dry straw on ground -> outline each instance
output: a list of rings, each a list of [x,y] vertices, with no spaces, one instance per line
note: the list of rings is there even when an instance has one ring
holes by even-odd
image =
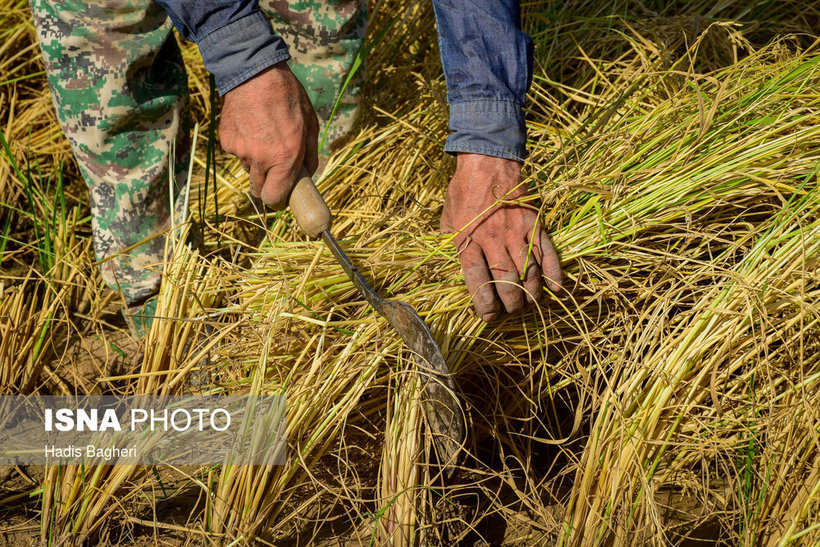
[[[444,482],[431,462],[413,365],[394,332],[367,307],[321,243],[304,240],[287,213],[253,212],[241,191],[248,184],[235,161],[222,160],[217,198],[199,208],[195,197],[205,194],[206,139],[200,138],[193,175],[192,213],[206,240],[200,253],[183,244],[181,234],[170,248],[160,307],[142,360],[115,366],[88,350],[92,374],[66,349],[104,339],[112,357],[132,350],[116,345],[117,295],[103,290],[91,264],[84,191],[52,113],[25,4],[6,1],[0,64],[0,125],[18,169],[5,156],[0,165],[0,239],[3,292],[0,301],[0,375],[3,393],[85,390],[152,393],[204,387],[238,393],[286,393],[288,400],[288,464],[274,468],[223,466],[213,469],[90,468],[49,470],[27,504],[6,500],[8,515],[40,517],[42,539],[129,541],[135,536],[305,544],[335,540],[401,544],[486,543],[527,544],[669,544],[691,536],[731,544],[784,544],[819,541],[820,441],[820,275],[820,91],[817,8],[808,2],[525,2],[523,22],[536,41],[535,74],[528,112],[531,155],[524,167],[525,183],[538,192],[545,224],[561,254],[568,291],[528,313],[485,325],[473,314],[454,250],[436,225],[453,162],[439,151],[446,133],[445,91],[437,62],[430,5],[398,0],[373,4],[366,109],[359,134],[332,158],[319,184],[336,216],[334,231],[364,273],[383,294],[412,303],[432,325],[470,413],[470,439],[455,479]],[[196,116],[208,130],[207,83],[189,45]],[[185,509],[165,514],[170,502]]]

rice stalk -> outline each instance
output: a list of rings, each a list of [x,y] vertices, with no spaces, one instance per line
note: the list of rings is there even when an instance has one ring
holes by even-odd
[[[102,378],[103,381],[132,381],[133,394],[170,395],[200,389],[202,385],[190,382],[195,378],[201,383],[206,376],[200,369],[211,350],[227,332],[208,335],[209,317],[219,300],[218,268],[208,267],[208,262],[184,243],[186,231],[182,229],[177,237],[168,239],[168,261],[164,265],[164,274],[158,298],[157,312],[146,338],[144,355],[138,373]],[[102,541],[111,535],[112,541],[116,541],[118,530],[115,524],[122,516],[122,500],[137,501],[141,496],[141,489],[154,480],[148,467],[133,465],[93,465],[55,465],[48,468],[43,483],[41,541],[58,544],[79,544],[88,540]]]
[[[286,323],[286,315],[277,308],[271,308],[271,315],[254,328],[264,333],[263,350],[254,365],[256,372],[250,393],[284,393],[287,398],[287,462],[282,466],[237,466],[226,463],[211,490],[212,498],[205,517],[209,531],[226,534],[233,538],[251,542],[258,536],[274,535],[300,513],[283,514],[283,509],[295,494],[295,486],[310,478],[317,461],[324,455],[346,425],[345,420],[354,410],[382,359],[380,355],[371,355],[372,361],[352,366],[350,361],[368,341],[355,334],[331,349],[326,346],[326,332],[332,328],[327,326],[301,344],[286,340],[271,326]],[[282,351],[282,345],[294,348],[293,363],[286,367],[270,358],[277,348]],[[310,498],[299,506],[309,507],[314,498]],[[247,347],[247,338],[238,342]]]
[[[424,487],[423,483],[424,437],[422,433],[423,410],[421,401],[423,396],[420,377],[409,370],[395,379],[397,384],[388,400],[385,435],[379,480],[378,538],[378,544],[391,545],[412,545],[415,541]]]
[[[45,343],[59,300],[49,291],[38,292],[32,287],[36,285],[36,279],[29,275],[23,282],[8,288],[0,295],[0,375],[0,385],[4,395],[30,393],[39,383],[41,374],[46,361]]]
[[[155,315],[145,339],[145,351],[139,373],[134,376],[137,380],[136,393],[168,395],[184,391],[194,373],[198,376],[197,382],[203,382],[201,375],[208,372],[197,368],[205,359],[226,333],[211,335],[213,320],[210,315],[218,308],[221,296],[219,277],[219,268],[183,243],[187,232],[182,232],[178,240],[173,240],[173,251],[171,257],[162,265],[163,279],[158,297]]]
[[[785,217],[757,242],[745,259],[702,296],[698,304],[677,323],[668,338],[646,352],[640,352],[638,362],[625,361],[620,370],[620,381],[602,395],[602,410],[592,428],[596,433],[588,446],[578,472],[568,541],[589,540],[592,530],[599,541],[609,537],[634,537],[636,523],[656,529],[645,532],[663,542],[662,523],[652,516],[655,491],[664,481],[654,476],[667,453],[674,458],[684,454],[697,430],[687,431],[687,422],[695,412],[716,402],[722,406],[710,409],[713,414],[698,412],[697,428],[703,420],[718,421],[726,411],[720,395],[734,402],[724,382],[749,382],[748,375],[736,376],[751,363],[765,366],[773,356],[762,351],[760,338],[754,339],[754,324],[763,319],[776,332],[788,332],[789,325],[805,317],[807,303],[789,294],[807,262],[815,261],[820,248],[820,238],[805,239],[805,232],[819,234],[817,191],[806,196],[807,208]],[[715,424],[714,429],[725,430],[722,435],[743,435],[744,424],[729,420],[727,424]],[[755,406],[765,407],[760,390],[756,392]],[[674,473],[676,467],[674,459],[664,473]],[[723,444],[725,450],[732,450],[731,436]],[[796,364],[803,368],[803,359],[799,356]],[[806,325],[811,329],[817,329],[817,322]],[[718,381],[711,375],[719,368]],[[742,408],[732,413],[737,416],[744,413]],[[621,499],[623,492],[633,498]]]

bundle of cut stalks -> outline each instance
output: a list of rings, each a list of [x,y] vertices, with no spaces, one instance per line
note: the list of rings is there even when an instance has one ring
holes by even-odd
[[[542,220],[561,254],[567,290],[541,307],[485,325],[474,314],[450,238],[438,234],[438,221],[453,161],[440,152],[446,134],[445,82],[440,78],[430,3],[392,0],[373,5],[366,107],[359,135],[331,158],[319,185],[335,215],[334,233],[374,287],[386,296],[411,303],[435,332],[469,414],[470,437],[454,479],[445,482],[433,464],[413,361],[391,327],[368,307],[321,242],[305,240],[287,212],[247,214],[244,193],[248,183],[235,161],[208,173],[220,183],[216,197],[199,206],[195,196],[213,196],[213,181],[204,178],[210,152],[203,141],[196,151],[191,207],[213,255],[198,254],[176,239],[169,249],[158,320],[153,324],[145,354],[134,370],[101,376],[103,384],[131,393],[220,390],[228,393],[286,394],[288,461],[281,467],[222,466],[177,473],[174,491],[198,500],[188,501],[184,517],[161,517],[159,492],[165,492],[169,474],[148,468],[49,469],[41,486],[41,539],[55,542],[107,539],[113,543],[147,531],[160,537],[167,530],[224,544],[261,542],[311,544],[322,540],[406,544],[678,544],[687,538],[758,545],[820,542],[820,51],[816,43],[817,8],[808,2],[532,2],[522,8],[525,27],[536,41],[535,74],[527,113],[531,155],[524,164],[525,183],[541,197]],[[106,299],[87,257],[84,214],[72,216],[82,188],[64,148],[21,147],[23,129],[10,115],[2,117],[11,157],[52,157],[40,176],[0,163],[4,221],[12,218],[0,264],[32,264],[32,272],[7,276],[9,287],[0,299],[0,371],[4,389],[61,392],[60,338],[103,329]],[[201,65],[192,68],[198,117],[205,121],[208,104]],[[0,86],[0,106],[25,91],[34,102],[47,95],[41,78],[40,89]],[[19,356],[38,336],[53,339],[50,352]],[[35,124],[39,133],[55,134],[51,114],[44,105]],[[73,218],[69,237],[37,218]],[[77,286],[86,287],[87,311],[78,312]],[[23,4],[6,16],[24,22]],[[58,186],[70,197],[64,207],[55,197]],[[32,189],[33,207],[26,207],[26,186]],[[23,244],[23,234],[34,234],[35,244]]]

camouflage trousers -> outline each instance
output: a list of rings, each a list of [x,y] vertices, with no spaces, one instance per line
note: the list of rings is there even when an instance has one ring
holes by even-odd
[[[167,229],[184,218],[185,189],[190,148],[187,75],[168,14],[153,0],[78,0],[70,2],[30,0],[57,115],[90,190],[94,245],[106,284],[123,293],[128,305],[143,301],[158,292]],[[329,143],[349,133],[357,113],[361,78],[354,78],[340,99],[339,94],[362,45],[366,25],[365,0],[261,0],[260,7],[291,49],[291,69],[305,86],[322,125],[320,135],[327,129]],[[338,97],[340,105],[327,126]]]

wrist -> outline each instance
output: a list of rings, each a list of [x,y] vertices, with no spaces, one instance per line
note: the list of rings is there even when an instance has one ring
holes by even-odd
[[[266,68],[243,82],[236,87],[225,93],[226,99],[234,95],[240,95],[240,92],[258,94],[263,89],[280,89],[287,78],[294,77],[286,61],[281,61]]]
[[[457,167],[462,165],[467,166],[478,166],[487,167],[493,169],[501,169],[519,173],[521,164],[515,160],[478,153],[460,152],[456,154],[457,162]]]
[[[489,188],[495,186],[506,192],[520,183],[521,179],[521,166],[518,161],[499,157],[473,153],[457,153],[456,171],[451,181],[451,185],[470,187],[475,191],[481,191],[483,187]]]

